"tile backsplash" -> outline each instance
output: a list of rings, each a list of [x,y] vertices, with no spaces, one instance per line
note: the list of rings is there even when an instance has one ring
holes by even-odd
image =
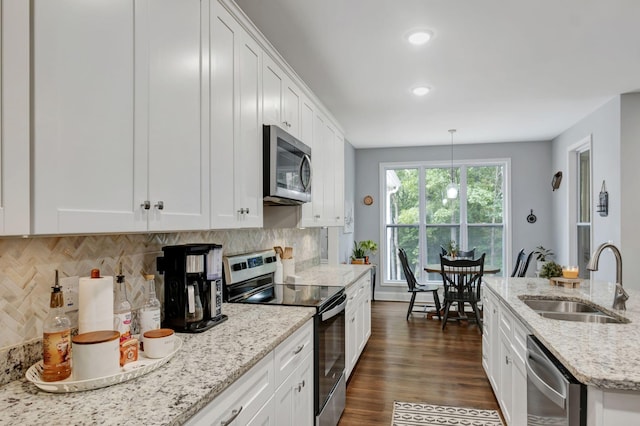
[[[156,284],[159,292],[162,286],[162,277],[156,273],[156,257],[162,254],[161,248],[166,245],[204,242],[222,244],[225,254],[236,254],[254,250],[268,249],[276,245],[293,246],[297,270],[320,263],[320,229],[304,229],[258,229],[151,234],[141,234],[8,238],[0,238],[0,349],[0,360],[14,357],[17,352],[33,352],[34,339],[40,339],[42,334],[42,323],[48,312],[49,296],[54,280],[54,271],[58,268],[61,278],[87,276],[92,268],[99,268],[103,276],[116,275],[118,266],[122,262],[127,287],[127,294],[135,309],[142,303],[144,281],[141,275],[142,270],[158,275]],[[0,361],[0,376],[8,368]]]

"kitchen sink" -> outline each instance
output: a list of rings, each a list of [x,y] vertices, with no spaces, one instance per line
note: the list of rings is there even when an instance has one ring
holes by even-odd
[[[541,299],[526,299],[522,301],[528,306],[535,311],[560,312],[599,312],[599,310],[592,306],[576,301]]]
[[[567,321],[593,323],[609,323],[620,324],[629,323],[630,321],[623,317],[613,316],[603,312],[596,307],[582,302],[570,300],[538,299],[540,298],[522,298],[523,302],[542,317],[551,319]]]
[[[595,323],[615,323],[619,324],[628,322],[628,320],[618,319],[598,311],[594,312],[540,312],[536,312],[541,316],[545,318],[567,321]]]

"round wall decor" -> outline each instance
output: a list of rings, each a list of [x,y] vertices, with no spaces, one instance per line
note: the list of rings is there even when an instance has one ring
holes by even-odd
[[[370,195],[366,195],[363,200],[364,204],[368,206],[373,204],[374,201],[372,196]]]
[[[530,214],[526,217],[527,222],[532,224],[536,222],[537,220],[537,219],[536,215],[533,214],[533,210],[531,208]]]

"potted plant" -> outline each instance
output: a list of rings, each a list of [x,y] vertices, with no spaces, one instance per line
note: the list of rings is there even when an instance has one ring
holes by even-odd
[[[354,264],[369,264],[369,255],[374,255],[377,251],[378,247],[377,243],[371,240],[365,240],[358,242],[354,241],[354,247],[352,252],[351,261]]]
[[[452,258],[456,258],[458,251],[457,244],[455,240],[450,240],[447,247],[448,255]]]
[[[562,276],[562,267],[558,264],[552,261],[545,262],[540,271],[539,276],[542,278],[548,278],[558,277]]]
[[[536,257],[537,264],[536,271],[540,271],[546,262],[548,262],[555,253],[550,249],[548,249],[540,245],[540,246],[536,247],[533,252]]]
[[[365,251],[364,249],[358,242],[354,241],[354,246],[352,252],[351,259],[351,263],[354,264],[364,264],[365,262]]]

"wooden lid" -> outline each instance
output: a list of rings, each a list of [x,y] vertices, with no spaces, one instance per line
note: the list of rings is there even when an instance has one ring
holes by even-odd
[[[73,344],[93,344],[102,343],[114,340],[119,339],[120,335],[119,331],[111,330],[100,330],[76,335],[72,339]]]
[[[174,330],[166,328],[160,328],[162,329],[158,329],[150,330],[148,331],[143,334],[144,338],[158,338],[167,337],[174,334]]]

